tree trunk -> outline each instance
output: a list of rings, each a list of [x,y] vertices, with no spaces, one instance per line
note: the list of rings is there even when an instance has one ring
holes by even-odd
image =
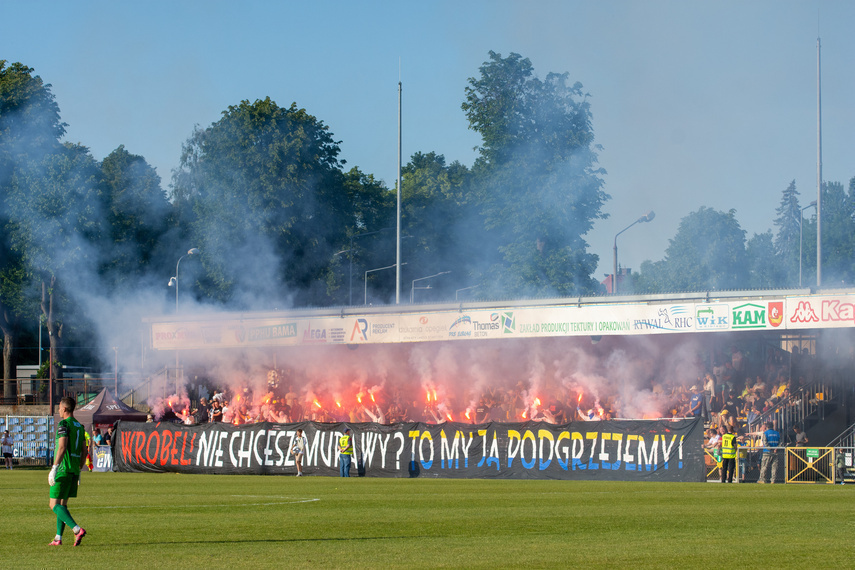
[[[43,279],[42,284],[41,311],[45,318],[45,323],[49,336],[50,354],[49,356],[50,376],[53,380],[53,402],[55,406],[58,400],[57,395],[61,393],[57,388],[57,381],[60,376],[60,371],[55,363],[61,362],[60,358],[62,325],[56,323],[54,314],[55,276],[51,276],[50,281],[50,286],[49,288]]]
[[[16,333],[14,320],[9,318],[8,307],[0,303],[0,328],[3,334],[3,395],[4,399],[8,399],[15,398],[17,394],[16,383],[11,380],[16,379],[16,364],[15,353]]]

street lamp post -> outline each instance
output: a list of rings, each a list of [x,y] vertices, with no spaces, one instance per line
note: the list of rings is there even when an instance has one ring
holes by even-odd
[[[380,271],[397,267],[397,264],[392,264],[392,265],[380,268],[365,271],[364,284],[364,305],[367,305],[367,278],[369,273]],[[406,262],[401,264],[402,266],[407,264]]]
[[[378,230],[356,234],[350,236],[350,249],[338,252],[338,254],[349,252],[349,266],[350,264],[349,273],[349,306],[353,306],[352,295],[353,265],[354,239],[365,236],[379,233],[393,229],[391,226]]]
[[[175,276],[170,278],[168,285],[175,287],[175,313],[178,314],[178,282],[179,268],[181,260],[188,256],[198,255],[202,252],[197,248],[191,248],[186,254],[180,257],[176,265],[176,269]],[[178,373],[180,367],[179,352],[176,348],[176,387],[177,389]]]
[[[465,291],[477,288],[480,286],[478,285],[474,285],[476,286],[472,286],[464,288],[459,289],[455,291],[455,302],[456,300],[457,302],[459,293]]]
[[[411,286],[411,294],[410,303],[413,304],[414,302],[414,298],[415,284],[416,282],[428,279],[451,273],[451,271],[445,271],[433,275],[413,280]]]
[[[614,239],[613,258],[612,292],[612,294],[616,294],[618,291],[618,258],[617,237],[638,223],[649,222],[653,220],[655,216],[655,212],[651,211],[646,215],[639,218],[631,224],[616,234]]]
[[[804,211],[812,207],[816,207],[817,203],[816,201],[812,201],[811,203],[803,208],[801,208],[799,221],[800,233],[800,239],[799,262],[799,287],[802,288],[802,263],[803,235],[803,231]]]
[[[170,286],[174,286],[175,290],[175,297],[176,315],[178,311],[178,279],[180,262],[186,257],[189,256],[197,255],[201,253],[198,248],[191,248],[186,254],[180,257],[176,265],[176,269],[175,276],[171,277],[168,284]]]

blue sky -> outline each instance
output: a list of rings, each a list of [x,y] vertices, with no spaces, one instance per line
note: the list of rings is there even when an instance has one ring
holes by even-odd
[[[805,206],[816,194],[816,44],[818,20],[823,45],[823,179],[847,183],[855,174],[855,33],[855,1],[604,1],[264,2],[73,2],[0,0],[4,29],[0,37],[0,59],[24,62],[51,85],[68,128],[67,140],[85,143],[99,160],[121,144],[156,167],[166,186],[194,125],[208,126],[230,105],[269,96],[283,107],[295,102],[330,126],[348,163],[393,185],[396,167],[398,78],[403,79],[403,157],[432,150],[471,166],[479,139],[468,127],[461,107],[466,83],[493,50],[505,55],[514,51],[530,58],[538,75],[565,71],[590,94],[595,134],[610,200],[605,207],[610,219],[599,221],[589,236],[590,250],[601,257],[598,279],[611,269],[613,235],[652,208],[656,220],[633,228],[619,238],[620,264],[637,269],[644,259],[660,260],[682,217],[704,205],[724,210],[734,208],[747,236],[770,229],[783,190],[794,179]]]

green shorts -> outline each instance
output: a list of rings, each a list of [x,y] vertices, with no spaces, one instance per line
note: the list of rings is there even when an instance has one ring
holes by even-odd
[[[61,499],[76,498],[79,480],[79,473],[69,473],[61,476],[57,476],[55,484],[50,487],[50,492],[49,497],[52,499]]]

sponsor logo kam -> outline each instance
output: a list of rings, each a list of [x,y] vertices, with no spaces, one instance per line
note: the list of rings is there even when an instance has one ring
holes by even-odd
[[[765,328],[767,323],[766,319],[767,307],[765,306],[752,303],[747,303],[733,308],[732,315],[732,329],[746,329]]]

